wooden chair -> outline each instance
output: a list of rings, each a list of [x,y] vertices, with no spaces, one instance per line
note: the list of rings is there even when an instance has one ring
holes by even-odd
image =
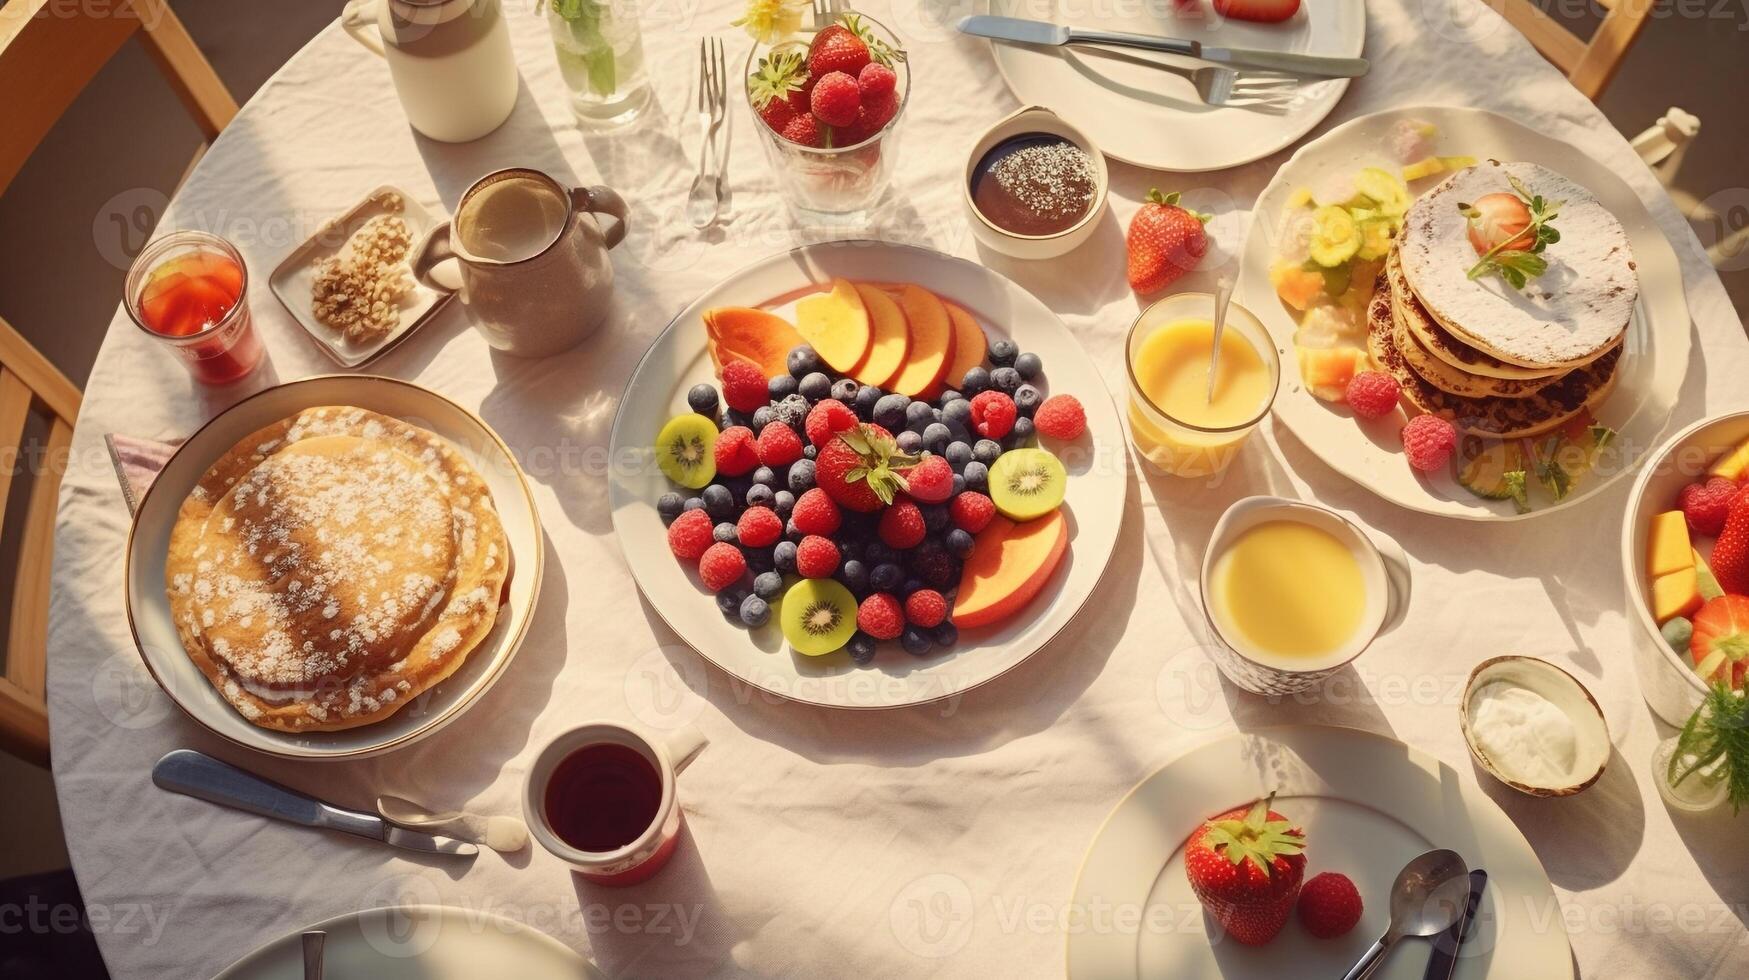
[[[1542,55],[1563,71],[1578,90],[1595,101],[1613,78],[1627,52],[1644,26],[1657,0],[1597,0],[1608,11],[1587,41],[1582,39],[1544,11],[1534,0],[1484,0],[1522,33]]]
[[[67,467],[71,438],[81,399],[80,390],[8,324],[0,318],[0,457],[10,462],[10,469],[0,469],[0,536],[20,535],[3,674],[0,678],[0,746],[29,761],[48,765],[48,730],[45,697],[47,623],[54,528],[59,485]],[[5,524],[6,505],[14,483],[29,490],[21,528]],[[47,435],[40,447],[21,446],[33,408],[47,417]]]
[[[8,92],[5,124],[0,127],[0,193],[4,192],[37,146],[88,83],[129,38],[137,36],[210,143],[236,114],[238,105],[165,0],[124,0],[95,4],[72,0],[7,0],[0,8],[0,92]]]

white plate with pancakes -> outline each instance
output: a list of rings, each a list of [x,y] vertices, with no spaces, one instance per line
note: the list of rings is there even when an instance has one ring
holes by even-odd
[[[610,459],[646,462],[615,467],[609,494],[615,533],[639,588],[655,612],[694,650],[742,683],[791,700],[842,708],[887,708],[951,698],[1001,675],[1039,651],[1061,631],[1092,596],[1115,548],[1127,492],[1127,459],[1119,416],[1097,367],[1059,318],[1026,290],[978,264],[921,247],[872,241],[841,241],[812,245],[762,259],[702,293],[656,339],[629,381],[613,425]],[[1063,506],[1070,536],[1067,553],[1029,604],[1004,621],[961,632],[958,644],[916,658],[887,642],[868,667],[857,667],[843,649],[817,657],[795,653],[783,638],[775,614],[770,624],[752,632],[727,621],[697,576],[671,553],[656,503],[662,493],[675,489],[650,458],[658,433],[671,416],[687,411],[686,393],[697,382],[718,383],[707,349],[703,311],[722,306],[754,306],[790,318],[797,300],[837,277],[869,282],[916,284],[967,310],[991,339],[1005,336],[1043,360],[1045,394],[1074,394],[1086,408],[1087,432],[1074,443],[1052,445],[1069,472]]]
[[[1285,370],[1275,418],[1325,463],[1386,499],[1420,513],[1483,521],[1516,521],[1575,505],[1633,471],[1662,433],[1686,372],[1690,345],[1689,321],[1677,256],[1638,197],[1619,177],[1578,150],[1489,111],[1421,105],[1350,120],[1300,149],[1282,166],[1258,200],[1244,248],[1236,299],[1268,325],[1285,362],[1295,363],[1296,318],[1270,284],[1283,213],[1296,189],[1324,187],[1367,166],[1400,172],[1391,141],[1400,124],[1428,123],[1436,128],[1433,153],[1477,158],[1477,167],[1410,183],[1413,204],[1384,276],[1398,288],[1379,290],[1369,311],[1374,367],[1399,376],[1410,404],[1472,419],[1508,433],[1547,427],[1583,407],[1616,434],[1597,463],[1563,499],[1533,498],[1533,509],[1520,514],[1512,501],[1484,499],[1458,483],[1453,471],[1422,476],[1408,465],[1395,430],[1402,420],[1361,423],[1346,407],[1319,400],[1306,389],[1297,370]],[[1455,203],[1461,195],[1508,189],[1505,172],[1526,178],[1531,190],[1574,198],[1553,222],[1563,238],[1548,247],[1549,271],[1518,294],[1494,274],[1467,280],[1465,261],[1476,261]],[[1618,291],[1637,275],[1638,294],[1630,306]],[[1447,397],[1453,390],[1484,397]],[[1521,401],[1523,384],[1537,393]]]
[[[235,744],[284,758],[357,759],[411,743],[453,721],[499,679],[521,642],[538,597],[544,557],[541,526],[527,482],[509,448],[473,413],[425,388],[392,378],[343,375],[313,377],[267,389],[215,416],[185,441],[143,496],[130,532],[125,575],[128,620],[146,667],[173,702],[198,723]]]

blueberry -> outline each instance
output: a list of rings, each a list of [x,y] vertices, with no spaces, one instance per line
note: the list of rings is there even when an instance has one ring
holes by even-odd
[[[988,489],[988,467],[982,462],[975,460],[965,467],[961,475],[964,481],[966,490],[984,492]]]
[[[780,489],[775,492],[772,506],[780,517],[787,519],[793,510],[796,502],[796,495],[787,489]]]
[[[751,426],[751,416],[736,409],[730,408],[724,410],[719,420],[720,427],[724,429],[734,426]]]
[[[972,415],[972,409],[970,401],[962,398],[947,403],[942,407],[943,421],[963,425],[969,425]]]
[[[876,565],[870,574],[870,584],[876,591],[890,592],[899,587],[903,580],[903,571],[899,565],[889,562]]]
[[[743,545],[741,549],[750,571],[756,575],[773,571],[775,565],[770,548],[749,548]]]
[[[919,657],[927,655],[933,646],[933,642],[928,632],[916,627],[907,627],[900,636],[900,643],[907,653]]]
[[[710,384],[700,383],[690,389],[687,396],[687,402],[690,409],[695,413],[714,418],[719,410],[719,396],[716,388]]]
[[[717,518],[718,520],[733,519],[740,511],[739,503],[744,500],[747,492],[753,484],[749,476],[720,478],[719,482],[730,492],[732,507],[732,512],[728,518]]]
[[[812,444],[808,444],[803,447],[803,458],[810,461],[816,460],[818,453],[818,447]]]
[[[873,421],[890,432],[904,428],[907,410],[911,399],[901,394],[888,394],[879,399],[873,408]]]
[[[943,454],[951,466],[957,471],[962,471],[966,464],[973,460],[973,449],[971,445],[963,441],[955,441],[946,446]]]
[[[943,622],[933,629],[934,641],[944,647],[950,647],[958,643],[959,637],[959,630],[952,622]]]
[[[731,620],[739,620],[739,611],[743,596],[737,589],[728,589],[717,594],[715,598],[720,611]]]
[[[747,507],[772,507],[774,503],[775,493],[769,485],[756,483],[746,491],[744,499]]]
[[[1022,448],[1030,444],[1036,432],[1035,426],[1032,419],[1021,417],[1016,419],[1011,430],[1002,442],[1006,449]]]
[[[990,343],[987,350],[987,356],[991,363],[999,367],[1012,366],[1019,353],[1017,346],[1013,341],[1006,339],[999,339]]]
[[[925,426],[934,421],[934,410],[927,402],[913,401],[907,406],[905,414],[905,427],[916,431],[921,432]]]
[[[973,552],[975,541],[972,535],[964,529],[955,528],[947,532],[943,542],[951,555],[962,560],[969,558]]]
[[[780,541],[773,549],[773,560],[776,571],[786,573],[793,573],[796,569],[797,545],[790,541]]]
[[[810,402],[814,402],[831,397],[831,379],[823,372],[816,370],[807,374],[801,378],[798,388],[799,393]]]
[[[864,551],[863,557],[865,562],[872,567],[882,564],[898,562],[897,553],[883,542],[875,540],[868,543]]]
[[[860,559],[863,555],[866,542],[861,536],[839,534],[836,542],[840,555],[841,561]]]
[[[858,630],[847,643],[845,648],[854,663],[860,666],[865,666],[872,662],[879,646],[872,636]]]
[[[669,492],[661,495],[656,506],[664,525],[670,524],[684,511],[686,502],[677,492]]]
[[[935,403],[938,408],[944,409],[950,404],[956,401],[964,400],[964,396],[958,391],[951,389],[946,389],[939,397]]]
[[[920,433],[910,430],[905,430],[900,432],[896,438],[897,447],[902,452],[909,455],[915,455],[924,447],[924,438]]]
[[[713,541],[734,544],[738,543],[738,529],[735,523],[725,521],[716,525],[713,530]]]
[[[870,385],[863,385],[857,392],[852,406],[860,419],[865,422],[873,420],[876,405],[884,395],[880,388]]]
[[[1022,353],[1016,359],[1013,366],[1023,381],[1034,381],[1043,370],[1042,361],[1037,354],[1029,353]]]
[[[926,530],[932,534],[939,534],[949,526],[951,519],[947,506],[943,504],[926,504],[920,508],[925,524]]]
[[[799,434],[803,434],[805,420],[809,410],[808,400],[800,394],[793,394],[772,406],[772,419],[788,425]]]
[[[817,353],[809,345],[801,345],[791,350],[787,356],[786,366],[793,377],[799,379],[809,374],[821,370],[821,361]]]
[[[775,488],[778,484],[777,474],[768,466],[760,466],[751,473],[751,480],[753,484],[770,488]]]
[[[987,467],[993,464],[1003,451],[1001,444],[995,440],[981,439],[973,446],[974,459]]]
[[[901,597],[908,597],[912,594],[924,588],[924,584],[920,579],[914,578],[906,578],[900,589],[900,593]]]
[[[955,473],[951,475],[950,486],[950,497],[956,497],[967,489],[966,481],[962,473]]]
[[[708,486],[701,492],[705,510],[713,520],[722,521],[732,517],[734,512],[734,496],[727,486],[719,483]]]
[[[768,382],[768,396],[772,402],[780,401],[797,390],[797,379],[787,374],[771,377]]]
[[[991,373],[981,366],[975,366],[967,371],[962,380],[960,388],[965,397],[970,398],[990,388],[991,384]]]
[[[992,387],[1005,394],[1013,395],[1018,389],[1023,380],[1017,370],[1011,367],[1000,367],[991,372]]]
[[[925,427],[922,433],[922,439],[924,447],[937,454],[944,452],[952,438],[952,433],[948,426],[940,422],[932,422]]]
[[[840,401],[847,405],[852,404],[860,388],[859,383],[853,379],[847,378],[842,378],[831,384],[830,391],[830,397]]]
[[[745,597],[739,605],[739,615],[742,622],[750,628],[758,628],[764,626],[769,620],[771,611],[768,602],[756,594]]]
[[[689,511],[702,509],[706,506],[704,500],[700,497],[695,496],[687,499],[684,503],[683,507],[683,511]]]
[[[753,590],[754,594],[768,601],[774,599],[784,591],[784,580],[782,575],[775,570],[762,573],[755,577],[753,583]]]
[[[839,570],[839,579],[851,592],[860,595],[866,593],[869,585],[870,575],[868,567],[862,560],[850,559],[843,562]]]
[[[1013,396],[1020,417],[1031,418],[1044,398],[1037,388],[1029,384],[1022,384],[1016,391]]]
[[[791,492],[799,496],[815,485],[815,464],[813,460],[804,458],[793,463],[788,471],[787,480],[788,486]]]

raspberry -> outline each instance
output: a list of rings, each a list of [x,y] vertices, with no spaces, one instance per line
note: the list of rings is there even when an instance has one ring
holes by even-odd
[[[1011,397],[1001,392],[992,390],[982,392],[971,399],[971,417],[974,429],[983,436],[990,439],[1000,439],[1010,432],[1018,415],[1017,407]]]
[[[746,361],[732,360],[722,366],[722,374],[724,399],[731,407],[741,412],[750,413],[768,404],[769,400],[768,382],[759,369]]]
[[[719,592],[738,581],[747,569],[745,558],[739,548],[726,542],[717,542],[709,547],[700,559],[699,572],[702,582],[708,590],[714,593]]]
[[[759,462],[774,469],[780,469],[789,465],[803,456],[803,445],[801,439],[792,428],[784,424],[767,424],[761,431],[757,440],[757,450]]]
[[[862,116],[857,120],[865,138],[885,127],[899,111],[899,96],[894,90],[885,93],[865,96]]]
[[[869,596],[860,604],[857,614],[857,625],[862,631],[879,640],[889,640],[897,638],[904,629],[905,622],[903,610],[898,599],[890,593],[880,592]]]
[[[817,403],[806,417],[804,427],[809,441],[816,447],[823,447],[835,433],[855,427],[859,421],[853,410],[838,400],[828,399]]]
[[[950,516],[956,526],[974,535],[982,531],[991,521],[995,513],[994,503],[990,497],[975,491],[965,491],[954,498],[950,505]]]
[[[747,508],[737,523],[738,540],[742,545],[753,548],[763,548],[775,544],[783,532],[783,522],[770,507],[756,506]]]
[[[809,535],[803,539],[798,546],[796,562],[797,571],[802,577],[818,579],[830,577],[838,567],[840,554],[836,545],[830,539],[817,535]]]
[[[1722,532],[1734,502],[1742,491],[1736,483],[1724,477],[1713,477],[1704,483],[1694,483],[1684,487],[1679,495],[1679,507],[1684,513],[1690,529],[1700,535],[1715,537]]]
[[[923,516],[916,504],[909,500],[900,499],[882,513],[879,523],[879,537],[884,544],[895,550],[906,550],[914,547],[926,537],[927,530]]]
[[[1404,450],[1410,464],[1414,469],[1424,472],[1431,472],[1444,468],[1458,445],[1457,432],[1450,422],[1440,416],[1421,414],[1410,420],[1402,431]]]
[[[909,562],[910,569],[924,584],[937,589],[944,589],[956,582],[960,571],[955,561],[941,545],[933,541],[927,541],[911,552]]]
[[[1346,934],[1358,923],[1363,911],[1363,904],[1357,888],[1349,878],[1339,873],[1323,872],[1306,881],[1302,887],[1297,906],[1298,914],[1307,931],[1317,938],[1330,939]]]
[[[839,530],[841,520],[841,513],[837,505],[824,490],[815,487],[806,491],[797,501],[791,514],[791,520],[802,534],[828,536]]]
[[[810,109],[817,120],[830,126],[848,126],[856,121],[861,105],[861,97],[855,78],[841,71],[833,71],[823,74],[815,84],[810,97]]]
[[[1348,383],[1345,394],[1346,401],[1356,416],[1365,419],[1379,419],[1389,414],[1397,408],[1401,387],[1393,377],[1378,371],[1362,371],[1355,374]]]
[[[1045,400],[1034,413],[1033,419],[1036,430],[1041,434],[1060,440],[1072,440],[1079,437],[1086,428],[1086,418],[1084,408],[1073,395],[1058,395]]]
[[[667,538],[670,549],[677,558],[688,561],[697,560],[713,542],[713,521],[703,509],[682,512],[667,529]]]
[[[721,432],[715,444],[714,454],[718,473],[727,476],[739,476],[747,473],[761,464],[753,433],[749,428],[742,426],[730,426]]]
[[[824,146],[819,124],[811,113],[807,112],[805,104],[800,112],[783,129],[781,135],[790,142],[805,146],[817,148]]]
[[[942,594],[932,589],[922,589],[911,594],[905,601],[906,618],[913,625],[926,628],[933,628],[945,620],[948,609],[946,601]]]
[[[918,464],[904,471],[908,493],[916,500],[926,503],[938,503],[946,501],[952,494],[953,471],[951,466],[944,457],[926,454]]]
[[[890,94],[895,90],[897,77],[893,69],[877,62],[871,62],[862,68],[857,77],[857,81],[861,97],[866,101],[874,97]]]

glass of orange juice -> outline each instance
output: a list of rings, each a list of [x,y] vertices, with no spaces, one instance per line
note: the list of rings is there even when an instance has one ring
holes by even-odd
[[[1165,472],[1184,477],[1207,477],[1223,472],[1271,407],[1279,384],[1280,360],[1272,339],[1257,317],[1235,302],[1229,304],[1222,340],[1222,351],[1212,399],[1208,395],[1210,362],[1213,349],[1215,300],[1211,294],[1191,292],[1163,298],[1142,311],[1129,330],[1126,356],[1130,391],[1129,416],[1132,441],[1145,459]]]

